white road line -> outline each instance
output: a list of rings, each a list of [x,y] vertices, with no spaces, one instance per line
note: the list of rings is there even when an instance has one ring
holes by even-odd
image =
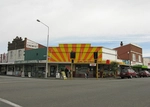
[[[0,101],[5,103],[14,107],[23,107],[21,106],[16,104],[7,100],[0,98]]]

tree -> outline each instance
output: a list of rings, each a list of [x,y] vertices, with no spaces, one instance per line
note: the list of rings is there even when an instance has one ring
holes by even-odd
[[[111,61],[110,67],[111,65],[111,69],[114,73],[114,77],[116,77],[117,76],[118,68],[119,63],[114,61],[112,63]]]

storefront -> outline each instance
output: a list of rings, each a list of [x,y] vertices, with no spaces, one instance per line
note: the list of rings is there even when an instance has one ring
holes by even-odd
[[[92,44],[59,44],[59,46],[57,47],[49,47],[49,52],[48,57],[49,57],[48,61],[50,66],[50,75],[48,76],[55,76],[56,72],[60,72],[63,68],[63,71],[67,66],[68,70],[73,72],[73,76],[76,77],[84,77],[85,73],[88,70],[86,69],[90,69],[90,77],[96,77],[96,73],[99,72],[99,76],[102,75],[100,72],[107,74],[107,76],[111,75],[112,73],[111,69],[110,71],[110,66],[109,66],[111,61],[117,61],[117,52],[114,50],[102,47],[95,47],[90,45]],[[72,51],[74,53],[73,58],[71,55]],[[97,53],[97,55],[95,58],[94,53]],[[97,67],[96,69],[97,65],[98,63],[98,69]],[[95,61],[96,60],[97,63],[96,64]],[[71,69],[71,65],[72,63],[72,67]]]

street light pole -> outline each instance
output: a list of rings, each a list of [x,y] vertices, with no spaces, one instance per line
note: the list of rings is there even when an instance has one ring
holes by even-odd
[[[37,19],[37,22],[39,22],[48,28],[47,43],[47,47],[46,56],[46,67],[45,78],[47,78],[48,68],[48,51],[49,39],[49,26]]]

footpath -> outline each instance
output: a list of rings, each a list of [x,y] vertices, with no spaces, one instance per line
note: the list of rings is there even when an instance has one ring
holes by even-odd
[[[117,78],[112,77],[100,78],[88,77],[90,78],[77,77],[69,78],[71,77],[67,78],[64,78],[66,79],[62,78],[50,77],[44,78],[46,77],[35,77],[29,76],[31,77],[26,76],[22,76],[24,77],[20,76],[6,75],[0,75],[1,76],[12,77],[16,78],[14,77],[19,78],[28,78],[37,79],[41,79],[54,80],[113,80],[120,79],[120,77],[115,77]]]
[[[67,79],[53,77],[49,77],[45,78],[44,77],[40,78],[37,78],[38,79],[42,79],[55,80],[116,80],[121,78],[119,77],[115,77],[117,78],[112,77],[102,78],[91,78],[93,77],[89,78],[84,78],[80,77],[66,78]],[[37,77],[29,77],[31,78],[35,78]],[[26,78],[28,78],[27,76]]]

